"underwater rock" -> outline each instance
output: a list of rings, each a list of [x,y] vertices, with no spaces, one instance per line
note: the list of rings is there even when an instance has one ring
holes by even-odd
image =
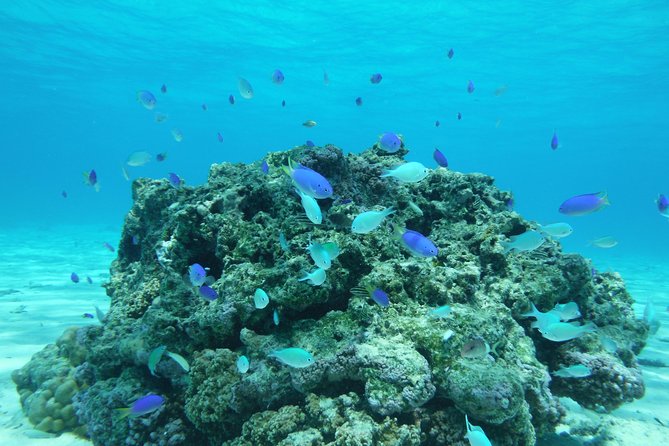
[[[563,254],[558,241],[548,240],[532,252],[505,254],[500,242],[538,226],[506,208],[511,195],[496,188],[492,177],[437,169],[419,183],[400,183],[379,178],[382,171],[402,163],[406,148],[390,154],[372,148],[360,154],[346,154],[332,145],[269,153],[264,160],[272,167],[266,175],[258,166],[226,163],[212,166],[205,186],[172,188],[166,180],[139,179],[133,182],[133,206],[126,218],[118,251],[106,289],[112,304],[104,324],[66,331],[67,341],[47,347],[14,376],[24,409],[37,428],[53,432],[69,429],[89,437],[94,444],[197,445],[466,445],[464,413],[497,445],[533,445],[538,437],[551,434],[565,413],[557,397],[570,396],[585,406],[612,409],[643,394],[644,387],[635,358],[643,346],[649,329],[634,317],[631,298],[618,274],[591,275],[591,264],[578,255]],[[570,301],[577,302],[584,322],[593,322],[620,346],[613,354],[606,351],[595,332],[563,343],[545,340],[524,315],[533,302],[541,312]],[[289,178],[278,169],[290,158],[324,175],[334,188],[335,197],[318,200],[325,219],[317,227],[308,222]],[[341,253],[332,261],[324,283],[315,287],[297,280],[316,267],[305,248],[311,243],[336,243]],[[391,229],[391,223],[422,233],[438,246],[438,255],[430,260],[404,250]],[[351,223],[364,209],[394,208],[396,212],[369,234],[352,234]],[[165,397],[163,406],[146,415],[119,420],[115,411],[150,393]],[[196,262],[205,268],[219,299],[206,301],[188,279],[188,268]],[[300,348],[314,357],[314,363],[298,369],[279,362],[269,354],[283,348]],[[550,378],[549,371],[582,362],[593,370],[593,376],[577,380]],[[164,357],[150,374],[149,353],[161,345],[190,362],[190,372]],[[475,338],[487,346],[481,357],[462,357],[462,347]],[[351,289],[383,289],[390,303],[378,306],[368,295]],[[252,296],[259,287],[272,297],[266,307],[257,309]],[[249,371],[240,374],[235,363],[242,354],[249,359]],[[430,312],[449,304],[451,313],[436,319]],[[55,413],[46,407],[52,399],[62,413]],[[282,316],[280,326],[272,321],[275,310]]]

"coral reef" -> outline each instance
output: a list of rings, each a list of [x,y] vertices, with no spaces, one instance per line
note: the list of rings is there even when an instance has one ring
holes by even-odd
[[[533,445],[538,437],[552,433],[564,413],[556,396],[569,396],[585,406],[610,410],[643,394],[644,388],[634,357],[644,345],[648,327],[634,318],[629,295],[617,274],[591,274],[591,265],[578,255],[563,254],[558,243],[549,239],[536,251],[504,255],[500,241],[536,226],[505,207],[510,195],[495,188],[493,177],[436,169],[420,182],[408,184],[378,177],[383,169],[401,163],[407,149],[389,155],[373,149],[347,156],[333,146],[269,153],[270,174],[264,174],[258,165],[224,164],[211,166],[207,185],[173,188],[164,180],[139,179],[133,183],[134,205],[126,218],[121,243],[106,290],[113,303],[104,325],[68,331],[56,346],[49,346],[14,376],[26,412],[39,429],[56,432],[69,428],[85,432],[96,445],[123,444],[166,445],[466,445],[464,413],[498,445]],[[585,321],[594,321],[600,331],[619,341],[617,352],[606,352],[596,332],[562,343],[545,340],[523,315],[533,302],[542,312],[569,301],[577,302]],[[352,234],[349,226],[357,213],[377,206],[397,209],[392,222],[427,235],[440,248],[436,258],[418,258],[402,248],[387,224],[368,234]],[[305,224],[304,212],[288,177],[277,167],[287,164],[289,157],[323,174],[333,185],[336,196],[318,201],[325,217],[322,225]],[[310,241],[337,243],[341,251],[319,287],[296,280],[315,268],[305,249]],[[150,392],[165,396],[166,403],[145,416],[122,419],[113,411]],[[206,267],[220,298],[212,302],[202,299],[185,276],[194,262]],[[292,368],[268,356],[271,351],[296,346],[314,354],[314,365]],[[187,373],[173,361],[161,360],[152,376],[147,366],[150,351],[162,345],[186,358],[192,365]],[[585,379],[551,378],[549,372],[570,364],[587,364],[594,373]],[[488,355],[466,358],[460,352],[471,339],[483,339],[491,348]],[[388,294],[391,304],[384,308],[351,288],[380,288]],[[259,286],[271,297],[269,306],[256,309],[252,297]],[[250,358],[250,371],[240,374],[235,364],[242,354]],[[431,316],[431,309],[450,304],[451,314],[443,318]],[[283,233],[291,248],[278,244]]]

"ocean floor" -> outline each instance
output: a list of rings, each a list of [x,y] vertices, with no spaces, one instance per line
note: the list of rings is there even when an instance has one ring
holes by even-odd
[[[91,444],[70,434],[54,438],[33,429],[22,413],[11,375],[12,371],[22,366],[46,344],[54,342],[64,329],[73,325],[96,324],[98,320],[83,318],[84,313],[95,313],[95,305],[107,312],[109,301],[101,284],[107,279],[109,266],[115,255],[104,246],[105,241],[116,248],[120,229],[108,227],[77,226],[0,230],[0,445],[70,446]],[[596,253],[595,264],[599,271],[614,270],[620,272],[637,303],[634,308],[638,316],[642,317],[647,300],[651,298],[662,325],[639,357],[650,365],[643,365],[647,396],[607,415],[583,409],[568,399],[562,401],[569,411],[564,425],[560,426],[561,434],[541,445],[621,445],[666,444],[669,433],[669,290],[666,279],[669,268],[669,259],[630,257],[617,253],[615,249]],[[77,272],[81,282],[75,284],[70,279],[71,272]],[[91,278],[92,284],[87,283],[87,277]]]

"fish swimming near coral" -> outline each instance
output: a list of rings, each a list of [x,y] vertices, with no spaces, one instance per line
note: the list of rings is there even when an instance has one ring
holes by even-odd
[[[388,294],[380,288],[375,288],[371,286],[366,287],[368,288],[356,287],[352,288],[351,292],[354,296],[367,297],[371,298],[375,303],[384,308],[389,306],[390,302]]]
[[[558,223],[554,223],[546,225],[539,225],[538,230],[542,233],[550,236],[557,239],[567,237],[573,233],[573,228],[567,223],[562,222]]]
[[[91,170],[83,173],[83,175],[84,183],[88,186],[92,187],[97,192],[101,191],[100,190],[100,186],[97,175],[96,171],[93,169]]]
[[[243,355],[238,358],[238,359],[236,363],[237,368],[239,372],[239,373],[244,374],[248,372],[250,365],[249,359],[245,356]]]
[[[314,224],[318,225],[322,223],[322,212],[319,205],[315,198],[308,195],[299,189],[296,188],[295,191],[300,197],[302,206],[308,219]]]
[[[294,368],[304,368],[314,364],[315,360],[311,353],[301,348],[291,347],[274,351],[269,354],[268,357],[277,359],[280,362]]]
[[[380,226],[386,217],[395,213],[395,209],[391,207],[380,211],[366,211],[356,216],[352,222],[351,229],[353,233],[362,234],[366,234],[371,232]]]
[[[394,133],[390,132],[386,132],[381,135],[378,142],[377,146],[382,150],[388,153],[394,153],[404,146],[403,145],[402,138],[398,135]]]
[[[492,444],[481,427],[472,425],[468,420],[466,413],[465,415],[466,426],[467,432],[465,438],[469,440],[470,446],[492,446]]]
[[[302,278],[298,279],[298,281],[305,281],[313,286],[317,286],[321,285],[325,282],[326,278],[326,274],[325,270],[321,268],[317,268],[317,269],[311,272],[306,273]]]
[[[263,289],[259,288],[258,287],[255,291],[254,296],[254,304],[257,310],[258,309],[264,309],[269,303],[270,299],[268,295]]]
[[[336,244],[332,243],[326,244],[321,244],[317,242],[311,242],[307,248],[307,250],[312,258],[316,266],[325,270],[329,269],[331,266],[331,262],[339,255],[339,249]]]
[[[130,154],[126,160],[126,165],[133,167],[137,167],[142,166],[146,164],[152,160],[152,156],[149,152],[143,151],[137,151]]]
[[[451,314],[452,308],[448,305],[444,305],[432,310],[430,310],[430,316],[437,318],[444,318]]]
[[[437,256],[439,251],[435,244],[428,238],[416,231],[411,230],[395,225],[394,228],[394,234],[401,242],[404,247],[415,256],[420,257],[433,257]]]
[[[578,364],[567,367],[563,367],[552,373],[555,377],[556,376],[563,378],[582,378],[586,377],[591,376],[591,370],[586,366],[582,364]]]
[[[416,162],[408,162],[392,168],[384,170],[380,176],[382,178],[394,178],[405,183],[413,183],[418,182],[427,177],[429,173],[429,169],[425,167],[422,163]]]
[[[316,199],[323,199],[332,197],[333,193],[333,188],[327,179],[319,173],[311,169],[293,161],[289,157],[287,166],[282,166],[282,168],[287,175],[291,177],[296,188],[305,194]]]
[[[487,342],[481,338],[475,338],[470,340],[463,345],[461,349],[461,354],[462,358],[471,359],[479,359],[486,358],[490,351],[490,347]]]
[[[163,345],[158,347],[151,351],[148,361],[148,367],[151,375],[156,376],[155,371],[158,363],[166,350],[166,346]]]
[[[595,239],[588,242],[589,245],[600,248],[607,249],[614,247],[618,245],[618,241],[612,236],[606,236]]]
[[[556,342],[562,342],[574,339],[593,332],[597,329],[596,325],[591,322],[583,325],[574,325],[573,323],[565,322],[556,322],[550,324],[545,327],[540,327],[539,330],[544,338]]]
[[[138,417],[153,412],[161,407],[165,401],[163,397],[155,394],[149,394],[137,400],[129,408],[120,408],[116,409],[120,414],[122,418],[129,417]]]
[[[545,237],[538,232],[533,230],[529,230],[519,235],[509,237],[511,241],[501,241],[500,243],[504,250],[504,254],[511,252],[521,252],[532,251],[540,247],[545,241]]]
[[[439,149],[435,148],[433,154],[433,158],[437,163],[440,167],[447,168],[448,166],[448,161],[446,157]]]
[[[606,192],[598,192],[596,193],[591,193],[574,196],[564,201],[559,208],[559,212],[566,215],[575,216],[580,216],[589,214],[601,210],[610,203]]]

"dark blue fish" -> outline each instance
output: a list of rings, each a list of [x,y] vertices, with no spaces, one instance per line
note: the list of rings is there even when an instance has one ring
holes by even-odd
[[[462,115],[459,111],[457,114],[457,119],[460,120],[462,119]]]
[[[514,205],[514,200],[513,198],[509,198],[506,202],[505,204],[508,211],[513,211]]]
[[[67,198],[68,196],[67,192],[64,189],[61,193],[61,194],[63,198]]]
[[[446,168],[448,167],[448,162],[446,157],[445,156],[439,149],[435,148],[433,155],[434,160],[436,161],[439,166]]]
[[[441,121],[437,120],[435,122],[435,127],[439,127],[440,126],[440,122]]]
[[[285,99],[284,101],[283,99],[281,104],[283,108],[284,106],[285,108],[286,103]]]
[[[273,72],[272,77],[272,82],[278,85],[282,84],[284,81],[285,77],[283,73],[278,69],[277,69]]]
[[[230,104],[233,105],[235,104],[235,99],[234,95],[230,94],[228,99]]]
[[[144,107],[149,110],[153,110],[156,104],[156,99],[154,95],[148,91],[138,91],[136,94],[137,101]]]
[[[216,291],[212,288],[207,285],[201,285],[198,290],[200,296],[206,300],[211,301],[215,301],[218,297],[218,295]]]
[[[98,192],[100,188],[99,185],[96,171],[93,169],[88,172],[83,172],[84,180],[85,184],[92,187]]]
[[[592,267],[590,273],[591,271],[591,277],[593,278],[597,276],[598,272],[594,267]]]
[[[451,59],[453,58],[454,52],[453,48],[452,48],[448,50],[447,56],[450,60]]]
[[[370,77],[370,81],[372,84],[376,84],[380,83],[382,79],[382,75],[379,73],[375,73]]]
[[[264,174],[268,174],[269,172],[269,166],[265,159],[262,163],[261,165],[261,169]]]
[[[131,243],[134,245],[138,245],[140,240],[138,235],[132,235],[131,239]]]
[[[88,284],[93,284],[93,281],[91,277],[89,275],[88,277],[87,275],[86,280]]]
[[[80,280],[78,274],[74,272],[72,272],[70,277],[71,281],[75,283],[79,283]]]
[[[92,313],[85,313],[81,316],[84,318],[86,318],[93,319],[95,317]]]
[[[315,146],[314,142],[310,140],[307,140],[305,144],[306,146],[310,148]]]
[[[659,194],[659,195],[656,201],[657,207],[660,214],[666,217],[669,217],[669,198],[663,194]]]
[[[167,88],[165,84],[163,84],[160,89],[161,93],[165,93],[167,92]]]
[[[219,143],[223,143],[223,137],[219,131],[217,134],[217,138],[219,142]]]
[[[355,102],[357,106],[361,106],[363,102],[361,97],[357,97],[355,100]]]
[[[104,242],[103,245],[105,248],[111,252],[114,252],[115,250],[115,249],[112,245],[107,242]]]
[[[161,152],[163,153],[158,153],[156,156],[156,161],[161,162],[165,161],[167,157],[167,153],[165,152]]]
[[[389,306],[389,298],[387,294],[382,290],[378,288],[376,288],[371,292],[371,296],[374,301],[379,305],[384,308]]]
[[[160,408],[164,403],[164,398],[158,395],[150,394],[137,400],[128,408],[115,409],[121,414],[121,418],[124,418],[128,416],[133,417],[141,416],[152,412]]]
[[[557,133],[554,130],[554,133],[552,137],[550,145],[553,150],[555,150],[558,148],[559,144]]]
[[[468,82],[467,88],[467,92],[471,94],[475,89],[475,87],[472,81],[470,79]]]
[[[201,107],[203,111],[207,111],[208,109],[207,105],[204,102],[201,106]]]
[[[168,180],[171,186],[177,189],[179,189],[182,183],[182,179],[175,173],[169,173],[168,176]]]
[[[206,271],[199,263],[193,263],[189,268],[189,279],[192,285],[196,287],[202,286],[205,282],[206,278]]]

